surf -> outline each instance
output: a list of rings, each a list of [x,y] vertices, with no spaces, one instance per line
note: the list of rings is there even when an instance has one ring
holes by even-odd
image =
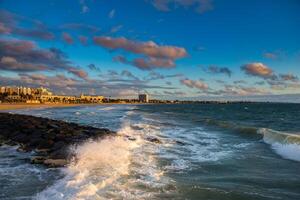
[[[262,134],[263,136],[263,141],[268,144],[270,144],[273,150],[278,154],[284,158],[296,161],[300,161],[300,135],[278,131],[276,131],[271,129],[263,128],[259,128],[257,132],[258,134]]]
[[[154,195],[158,194],[161,189],[167,185],[167,179],[163,177],[164,172],[157,167],[157,162],[153,151],[157,149],[156,144],[151,143],[144,139],[143,134],[150,131],[146,125],[143,130],[135,130],[129,122],[124,122],[117,135],[105,138],[106,139],[88,141],[80,145],[71,147],[71,150],[75,156],[72,163],[61,171],[65,175],[63,179],[59,180],[54,184],[36,195],[35,199],[40,200],[48,199],[51,200],[68,199],[72,200],[91,199],[151,199]]]

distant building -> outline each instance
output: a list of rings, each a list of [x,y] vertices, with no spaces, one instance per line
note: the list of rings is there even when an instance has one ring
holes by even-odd
[[[139,94],[138,98],[139,100],[139,102],[148,103],[149,101],[149,99],[148,94]]]
[[[105,96],[89,96],[91,95],[86,96],[82,94],[81,93],[80,100],[83,101],[94,103],[101,103],[103,101],[104,97]]]
[[[18,95],[9,95],[5,98],[8,100],[11,100],[16,101],[21,100],[21,97]]]
[[[6,87],[1,87],[0,89],[0,93],[3,94],[6,92]]]
[[[57,95],[41,95],[39,99],[42,102],[58,102],[60,103],[73,102],[77,99],[76,98],[75,96],[71,96]]]

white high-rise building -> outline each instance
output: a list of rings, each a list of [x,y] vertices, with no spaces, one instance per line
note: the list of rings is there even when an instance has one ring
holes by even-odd
[[[138,97],[140,102],[147,103],[149,102],[149,98],[148,94],[139,94],[139,96]]]

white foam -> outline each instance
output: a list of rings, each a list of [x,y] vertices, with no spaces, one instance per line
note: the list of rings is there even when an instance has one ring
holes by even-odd
[[[112,110],[117,108],[114,106],[109,106],[107,107],[100,108],[97,110],[105,111],[107,111]]]
[[[278,154],[284,158],[296,161],[300,161],[300,147],[299,140],[300,136],[298,135],[282,132],[276,131],[269,129],[268,129],[263,128],[258,130],[258,133],[263,134],[263,139],[265,143],[270,144],[273,150]]]
[[[294,144],[289,144],[273,143],[272,145],[271,143],[272,150],[273,148],[275,152],[284,158],[296,161],[300,161],[300,145]]]
[[[125,123],[122,129],[118,132],[118,136],[95,141],[90,141],[73,149],[76,156],[76,160],[64,170],[66,176],[47,189],[36,195],[36,199],[45,199],[49,200],[70,199],[74,200],[89,199],[141,199],[148,198],[154,194],[155,188],[159,188],[164,186],[163,173],[157,166],[156,159],[152,154],[155,148],[145,141],[140,135],[138,131],[132,130],[130,124]],[[132,141],[123,136],[131,136],[137,140]],[[140,186],[143,185],[147,188],[152,188],[150,192]]]

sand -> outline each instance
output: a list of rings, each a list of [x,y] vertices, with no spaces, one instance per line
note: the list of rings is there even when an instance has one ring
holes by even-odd
[[[83,105],[83,104],[36,104],[18,103],[14,104],[4,103],[0,103],[0,110],[7,110],[24,109],[33,109],[42,108],[59,107],[73,107]],[[97,105],[95,104],[84,104],[86,105]]]

